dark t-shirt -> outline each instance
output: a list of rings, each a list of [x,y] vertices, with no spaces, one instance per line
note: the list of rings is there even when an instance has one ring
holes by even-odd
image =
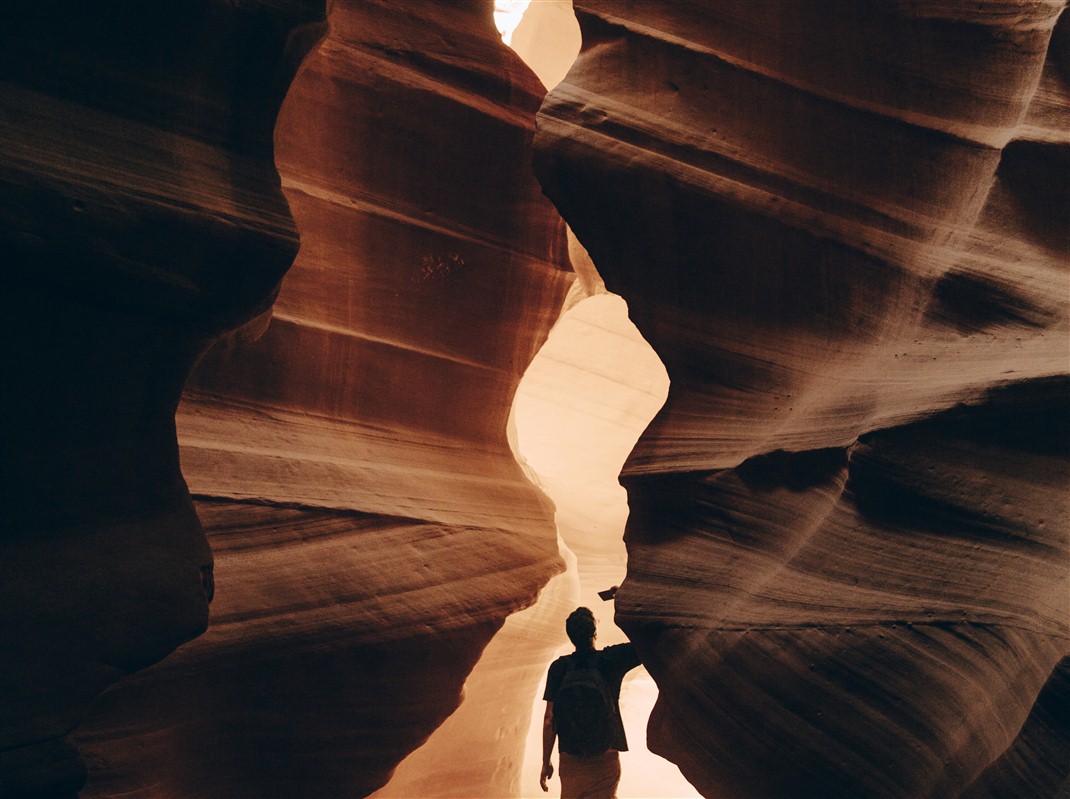
[[[578,652],[558,658],[550,666],[543,698],[547,701],[554,701],[570,662],[587,667],[592,663],[602,674],[608,686],[614,705],[617,710],[611,732],[611,747],[619,751],[627,751],[628,747],[619,711],[619,694],[624,675],[640,663],[634,644],[626,643],[582,653]]]

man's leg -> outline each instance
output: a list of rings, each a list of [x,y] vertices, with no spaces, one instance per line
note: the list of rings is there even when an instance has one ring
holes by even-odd
[[[619,754],[616,750],[610,750],[603,754],[591,757],[577,757],[561,752],[559,758],[559,774],[562,786],[561,799],[616,799],[616,789],[620,781],[621,773]]]

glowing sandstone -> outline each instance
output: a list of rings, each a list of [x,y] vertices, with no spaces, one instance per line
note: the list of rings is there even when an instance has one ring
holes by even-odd
[[[188,386],[177,417],[183,467],[215,553],[218,591],[207,632],[164,664],[107,695],[77,736],[94,774],[86,796],[145,790],[160,796],[363,796],[384,784],[395,766],[458,707],[464,680],[507,615],[525,606],[561,567],[550,504],[527,482],[508,446],[506,428],[514,388],[554,319],[570,282],[563,224],[529,172],[530,143],[542,90],[533,74],[499,41],[486,3],[413,4],[355,2],[332,4],[327,37],[306,58],[282,109],[276,132],[276,161],[302,244],[266,327],[224,341],[206,357]],[[551,645],[530,647],[511,678],[525,712]]]

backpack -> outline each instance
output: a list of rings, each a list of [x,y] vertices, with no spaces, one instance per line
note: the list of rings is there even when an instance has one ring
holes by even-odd
[[[604,676],[594,665],[579,664],[570,659],[569,666],[556,693],[553,705],[553,728],[560,739],[562,751],[581,756],[601,755],[611,747],[611,721],[616,715],[615,706]]]

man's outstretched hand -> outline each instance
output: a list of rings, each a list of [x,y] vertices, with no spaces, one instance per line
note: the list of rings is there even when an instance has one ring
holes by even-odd
[[[548,762],[543,764],[540,780],[540,786],[544,792],[548,792],[547,780],[553,776],[554,770],[553,765]]]
[[[598,596],[604,600],[602,601],[608,601],[614,598],[618,590],[619,586],[614,585],[610,588],[603,591],[598,592]]]

